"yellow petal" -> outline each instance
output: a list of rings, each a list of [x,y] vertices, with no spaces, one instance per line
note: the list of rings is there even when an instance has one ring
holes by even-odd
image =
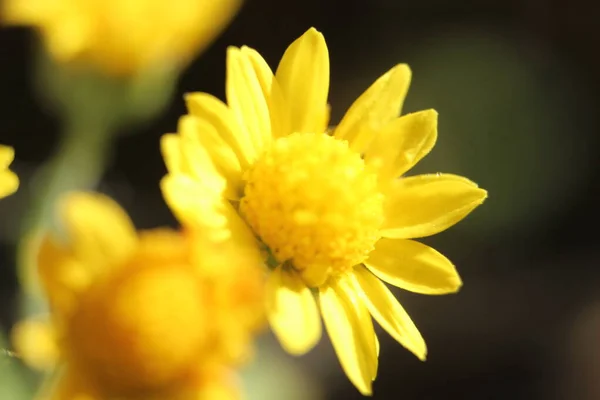
[[[319,301],[325,326],[341,365],[349,379],[363,395],[372,395],[372,381],[377,368],[376,363],[377,358],[376,347],[372,325],[364,324],[363,313],[358,314],[357,310],[365,306],[358,303],[361,299],[356,297],[356,293],[350,293],[345,289],[334,283],[321,286],[319,292]]]
[[[189,58],[201,53],[208,47],[230,22],[238,12],[243,2],[242,0],[220,0],[214,1],[204,2],[200,4],[196,3],[176,2],[175,6],[183,9],[186,14],[187,18],[180,17],[182,22],[191,21],[190,26],[182,24],[182,29],[187,26],[188,30],[182,30],[179,38],[182,42],[180,46],[174,46],[174,42],[168,47],[171,49],[180,49],[182,54],[189,53]],[[178,36],[165,36],[172,39]],[[173,35],[177,35],[177,31],[173,31]],[[198,14],[192,14],[195,10]],[[194,11],[187,12],[188,9]]]
[[[407,64],[399,64],[377,79],[351,106],[333,133],[336,138],[349,141],[351,148],[362,154],[378,132],[393,119],[399,116],[411,81],[411,71]]]
[[[381,233],[383,237],[396,238],[418,238],[432,235],[445,230],[460,221],[484,201],[487,196],[487,192],[468,179],[459,176],[448,174],[430,174],[399,179],[394,181],[386,195],[386,219]]]
[[[19,184],[19,180],[17,176],[13,172],[8,169],[14,158],[14,150],[12,147],[0,145],[0,198],[7,196],[15,192],[18,188]]]
[[[403,116],[392,121],[382,129],[365,152],[365,164],[379,172],[379,181],[384,186],[410,169],[432,149],[437,138],[437,112],[433,110],[427,110]]]
[[[290,116],[289,109],[278,82],[275,78],[272,71],[266,62],[258,52],[251,48],[244,46],[241,49],[243,55],[249,59],[253,67],[263,92],[268,104],[270,114],[272,137],[275,138],[285,136],[291,133],[290,126]],[[269,138],[265,137],[264,140],[269,142]]]
[[[240,127],[235,116],[225,104],[210,94],[198,92],[185,95],[186,104],[189,110],[192,115],[201,119],[213,126],[219,134],[237,156],[241,166],[245,169],[256,159],[256,153],[253,143],[246,130]]]
[[[206,236],[208,240],[219,242],[230,240],[237,242],[238,247],[256,247],[257,245],[255,237],[229,201],[212,193],[198,182],[183,175],[168,175],[161,180],[161,188],[166,202],[180,222],[185,226],[191,229],[197,230]]]
[[[421,360],[425,360],[427,352],[426,345],[423,338],[409,316],[393,295],[382,282],[363,267],[355,267],[355,276],[358,283],[363,292],[363,297],[370,312],[377,322],[396,340],[403,346],[414,354]]]
[[[76,257],[98,273],[103,273],[113,266],[117,266],[130,256],[137,246],[137,238],[135,229],[131,221],[123,209],[111,199],[103,195],[95,193],[74,192],[66,195],[60,200],[59,209],[62,222],[66,230],[69,242]]]
[[[16,174],[9,170],[4,171],[0,171],[0,198],[7,196],[13,193],[18,189],[19,185],[19,180]]]
[[[421,243],[409,240],[383,238],[376,243],[375,248],[364,263],[373,273],[386,282],[403,289],[418,293],[434,295],[452,293],[458,291],[462,284],[460,277],[452,263],[445,257],[434,249]]]
[[[279,265],[270,275],[267,285],[267,315],[273,331],[286,351],[294,355],[301,355],[312,349],[318,342],[321,336],[321,324],[318,307],[311,291],[294,271],[285,271]]]
[[[338,295],[343,300],[345,304],[353,309],[352,313],[356,318],[355,325],[362,327],[357,332],[360,336],[360,340],[365,346],[367,350],[365,355],[370,358],[368,364],[371,369],[371,380],[374,380],[377,374],[378,365],[379,343],[374,328],[371,316],[365,304],[357,294],[361,291],[353,275],[351,274],[339,278],[331,284]]]
[[[168,172],[172,173],[191,174],[191,172],[186,164],[185,160],[182,153],[181,142],[179,135],[173,133],[162,135],[160,142],[160,148],[163,159]]]
[[[26,364],[31,367],[42,371],[51,369],[56,363],[60,355],[55,332],[52,325],[48,322],[35,319],[20,321],[13,328],[11,334],[13,344],[16,351]]]
[[[328,122],[325,116],[328,112],[327,101],[329,86],[329,58],[327,46],[323,35],[314,28],[310,29],[288,47],[281,60],[276,72],[276,78],[280,85],[284,96],[290,108],[291,132],[321,133],[326,131]]]
[[[259,153],[263,148],[269,144],[272,137],[271,130],[269,110],[267,100],[264,95],[257,75],[249,58],[245,56],[239,48],[233,47],[229,47],[227,51],[227,69],[226,92],[228,105],[241,127],[246,130],[254,145],[254,149]]]
[[[227,234],[227,218],[219,212],[219,205],[222,201],[221,197],[216,194],[199,182],[185,175],[179,175],[171,174],[164,177],[161,181],[161,187],[164,199],[177,218],[183,225],[201,229],[210,230],[211,235],[222,236]]]
[[[179,126],[180,140],[184,161],[193,176],[216,194],[222,194],[229,199],[238,200],[243,190],[241,179],[242,172],[238,160],[228,146],[222,141],[213,127],[201,119],[188,115],[180,119]]]
[[[36,241],[36,245],[30,249],[35,252],[35,261],[41,282],[54,317],[57,322],[67,321],[77,306],[79,298],[79,294],[86,290],[100,272],[89,265],[78,260],[70,249],[59,243],[52,237],[47,235],[40,238],[39,248]]]
[[[8,168],[12,162],[14,158],[14,150],[12,147],[0,145],[0,170],[2,170]]]

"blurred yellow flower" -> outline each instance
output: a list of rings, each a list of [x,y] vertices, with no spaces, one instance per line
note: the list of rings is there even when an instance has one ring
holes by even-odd
[[[193,232],[180,233],[165,229],[136,232],[127,215],[110,199],[98,194],[71,193],[61,201],[60,218],[64,228],[62,235],[45,237],[38,256],[39,272],[50,306],[50,323],[45,325],[38,321],[24,321],[13,332],[13,341],[18,352],[31,366],[46,367],[54,360],[59,368],[59,378],[48,398],[55,399],[201,399],[236,399],[236,390],[230,369],[247,358],[253,336],[261,326],[263,311],[263,271],[255,266],[258,255],[244,254],[244,259],[236,258],[226,248],[208,249],[209,242]]]
[[[19,183],[19,179],[13,172],[9,170],[9,167],[12,162],[14,158],[14,152],[13,148],[6,146],[0,145],[0,198],[5,197],[13,193],[18,189]]]
[[[61,62],[81,61],[96,65],[109,74],[130,75],[155,64],[162,65],[184,65],[209,45],[235,15],[243,0],[42,0],[4,0],[3,17],[7,23],[34,26],[39,30],[50,53]]]
[[[462,282],[452,263],[436,250],[410,239],[432,235],[452,226],[485,200],[487,193],[465,178],[447,174],[401,177],[433,148],[437,135],[437,112],[429,110],[398,117],[412,76],[407,65],[397,65],[381,77],[355,101],[337,127],[328,130],[329,57],[322,34],[312,28],[288,47],[274,75],[262,57],[249,47],[227,49],[227,105],[205,93],[190,94],[186,98],[190,114],[181,118],[178,133],[163,136],[162,149],[169,174],[161,181],[165,198],[184,225],[201,226],[218,236],[228,236],[247,247],[253,244],[262,248],[272,269],[267,287],[267,311],[271,326],[286,351],[300,355],[313,347],[321,337],[320,313],[345,373],[363,395],[371,394],[377,370],[378,346],[371,316],[395,339],[422,360],[426,357],[426,343],[406,312],[382,281],[423,295],[457,292]]]

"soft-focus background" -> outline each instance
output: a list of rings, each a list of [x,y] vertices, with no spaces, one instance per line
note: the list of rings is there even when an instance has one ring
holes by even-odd
[[[374,387],[375,399],[571,399],[594,400],[600,398],[600,252],[598,226],[599,159],[595,151],[599,144],[600,70],[600,5],[580,0],[447,1],[361,0],[250,0],[223,35],[182,75],[178,92],[205,91],[224,97],[225,46],[246,44],[259,50],[273,67],[289,43],[313,25],[323,32],[329,44],[332,76],[330,100],[333,107],[332,122],[337,122],[348,105],[376,78],[399,61],[412,65],[413,81],[404,111],[434,108],[440,112],[439,141],[434,150],[413,172],[450,172],[467,176],[489,190],[489,199],[465,221],[449,231],[427,240],[456,263],[466,285],[458,295],[435,297],[396,292],[429,343],[429,360],[423,364],[381,331],[380,373]],[[31,80],[34,36],[30,30],[13,28],[0,30],[0,142],[17,148],[14,169],[22,179],[21,191],[0,203],[0,324],[7,330],[16,319],[18,287],[14,268],[18,221],[27,213],[26,197],[32,173],[50,156],[57,143],[60,121],[37,101]],[[157,146],[160,135],[175,130],[178,117],[186,111],[180,94],[164,113],[145,125],[119,137],[100,189],[114,197],[129,211],[139,228],[175,223],[159,194],[158,181],[165,172]],[[250,399],[357,399],[362,398],[344,376],[327,339],[303,359],[286,356],[269,335],[262,340],[255,364],[243,372]],[[0,353],[0,369],[17,361]],[[3,371],[0,386],[11,380]]]

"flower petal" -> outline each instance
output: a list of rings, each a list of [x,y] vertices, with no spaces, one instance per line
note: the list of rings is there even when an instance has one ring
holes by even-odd
[[[269,110],[268,105],[257,76],[250,60],[242,52],[239,48],[233,47],[229,47],[227,51],[227,69],[226,92],[227,101],[230,109],[235,116],[242,129],[246,129],[256,151],[259,152],[269,143],[272,137],[271,130]]]
[[[362,154],[378,132],[393,119],[399,116],[411,79],[411,71],[407,64],[399,64],[377,79],[351,106],[333,133],[336,138],[349,141],[351,148]]]
[[[14,150],[13,148],[8,146],[0,145],[0,170],[8,168],[14,159]]]
[[[256,153],[253,143],[246,130],[241,128],[235,116],[229,108],[221,101],[210,94],[198,92],[185,95],[186,104],[190,113],[194,116],[203,120],[212,125],[237,156],[241,166],[246,169],[256,158]]]
[[[362,327],[357,332],[360,336],[360,341],[365,344],[367,350],[366,354],[369,358],[369,367],[371,367],[371,379],[374,380],[377,374],[378,365],[379,343],[374,328],[372,318],[367,308],[361,298],[357,295],[360,291],[354,276],[349,274],[338,279],[331,284],[340,298],[344,299],[345,304],[353,308],[353,314],[356,318],[356,325]]]
[[[403,346],[414,354],[421,360],[425,360],[427,352],[425,341],[407,313],[383,283],[363,267],[360,266],[355,268],[354,274],[359,285],[362,290],[364,299],[371,314],[380,325],[396,340]]]
[[[202,182],[203,186],[207,188],[216,194],[223,194],[228,188],[227,195],[234,195],[235,192],[233,187],[227,185],[227,180],[217,168],[206,148],[200,142],[199,137],[199,132],[202,128],[199,124],[199,120],[192,116],[186,115],[180,118],[178,129],[180,140],[180,145],[184,164],[191,175],[197,180]]]
[[[445,230],[460,221],[484,201],[487,196],[487,192],[468,179],[459,176],[448,174],[430,174],[399,179],[394,182],[387,193],[386,210],[386,219],[381,233],[383,237],[396,238],[418,238],[432,235]]]
[[[285,98],[290,108],[291,126],[291,132],[320,133],[326,132],[328,121],[324,116],[328,113],[327,102],[329,87],[329,58],[327,46],[323,35],[314,28],[310,29],[288,47],[283,56],[276,71],[276,78],[280,85]]]
[[[99,272],[88,265],[76,259],[72,251],[59,243],[52,237],[46,235],[40,239],[39,249],[35,246],[37,269],[45,293],[56,321],[68,321],[70,316],[76,308],[78,303],[78,295],[84,291],[93,281]]]
[[[291,133],[290,126],[290,115],[288,106],[283,95],[282,90],[274,76],[272,71],[261,55],[255,50],[244,45],[241,49],[243,55],[249,59],[253,67],[263,92],[268,104],[270,116],[272,136],[274,138],[285,136]],[[268,136],[263,140],[269,141]]]
[[[218,134],[213,126],[199,118],[187,115],[181,118],[179,126],[182,150],[185,161],[194,177],[213,189],[215,193],[221,193],[230,200],[238,200],[243,192],[242,177],[242,170],[238,159],[231,149]]]
[[[0,171],[0,198],[5,197],[13,193],[18,189],[19,185],[19,180],[16,174],[9,170],[4,171]]]
[[[191,173],[183,157],[181,146],[180,136],[174,133],[170,133],[162,136],[160,140],[160,146],[163,159],[168,172],[171,173],[192,174]]]
[[[270,275],[267,285],[267,315],[273,331],[286,351],[294,355],[301,355],[312,349],[318,342],[321,337],[322,330],[318,307],[311,291],[294,271],[287,271],[278,266]]]
[[[64,196],[60,201],[59,208],[59,214],[66,230],[69,243],[76,257],[91,268],[98,269],[96,273],[104,273],[109,270],[111,266],[116,266],[120,264],[135,251],[137,243],[137,237],[135,229],[127,214],[118,204],[108,197],[96,193],[74,192]]]
[[[229,236],[229,232],[227,228],[227,218],[218,210],[223,200],[223,199],[199,182],[193,179],[188,176],[176,174],[171,174],[164,177],[161,181],[161,187],[164,199],[179,221],[185,226],[191,227],[195,229],[203,229],[214,239],[224,238]]]
[[[18,322],[13,328],[11,332],[12,342],[17,352],[26,364],[31,367],[41,371],[50,370],[57,362],[60,356],[59,351],[56,334],[53,326],[50,322],[32,318]]]
[[[206,236],[206,239],[215,242],[222,242],[226,240],[233,240],[240,249],[248,247],[257,248],[257,242],[252,232],[228,200],[212,193],[197,181],[183,175],[166,175],[161,182],[161,188],[166,202],[177,218],[184,226],[201,233]]]
[[[365,324],[364,313],[356,311],[365,305],[359,304],[360,300],[355,293],[348,291],[334,281],[330,284],[321,286],[319,290],[319,298],[323,319],[330,338],[341,365],[349,379],[363,395],[372,395],[372,381],[376,373],[377,365],[376,344],[372,325]]]
[[[432,295],[452,293],[458,291],[462,284],[460,277],[452,263],[445,257],[434,249],[421,243],[409,240],[381,238],[376,244],[365,264],[373,273],[381,279],[393,285],[413,292]]]
[[[0,198],[7,196],[15,192],[18,188],[19,184],[19,180],[17,176],[13,172],[8,169],[14,158],[14,150],[12,147],[0,145]]]
[[[365,152],[365,164],[379,172],[379,181],[384,186],[394,179],[403,174],[411,168],[428,153],[433,147],[437,138],[437,112],[433,110],[427,110],[403,116],[392,121],[382,129]]]

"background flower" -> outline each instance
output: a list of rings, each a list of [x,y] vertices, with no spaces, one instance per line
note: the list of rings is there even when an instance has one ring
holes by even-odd
[[[130,75],[157,65],[185,65],[197,54],[206,48],[235,14],[241,4],[241,0],[215,0],[203,1],[177,0],[173,1],[157,0],[117,0],[113,1],[91,0],[4,0],[3,17],[8,23],[33,26],[39,31],[49,52],[60,62],[81,62],[95,65],[109,74]]]
[[[261,326],[262,273],[246,259],[231,258],[220,253],[220,260],[201,256],[211,252],[210,243],[198,235],[165,230],[144,231],[137,234],[125,213],[109,198],[97,194],[73,193],[62,198],[60,210],[60,231],[45,237],[38,255],[39,271],[50,309],[47,326],[29,321],[17,326],[13,334],[17,352],[34,366],[47,367],[55,353],[55,382],[49,384],[49,397],[59,399],[73,399],[83,395],[95,399],[120,397],[135,399],[139,398],[212,399],[208,393],[220,387],[237,399],[235,382],[227,371],[247,359],[254,334]],[[51,351],[53,341],[57,350]]]

